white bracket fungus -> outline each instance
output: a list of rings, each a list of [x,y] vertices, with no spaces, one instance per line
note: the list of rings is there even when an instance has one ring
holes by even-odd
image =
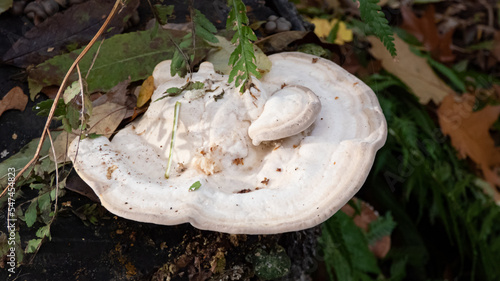
[[[282,53],[268,56],[274,66],[259,80],[253,78],[254,86],[243,94],[227,83],[227,76],[217,74],[210,63],[203,63],[198,72],[193,74],[192,81],[205,82],[205,94],[188,98],[184,95],[166,98],[152,103],[145,115],[116,134],[112,141],[104,137],[82,140],[74,165],[79,174],[94,190],[105,207],[114,214],[134,220],[159,224],[172,225],[188,222],[200,229],[239,234],[268,234],[299,230],[314,226],[326,220],[344,205],[362,186],[373,163],[376,152],[385,142],[387,132],[386,123],[377,99],[372,90],[358,79],[330,61],[300,53]],[[169,76],[169,62],[163,62],[157,66],[153,75],[157,88],[152,98],[153,101],[162,96],[168,88],[183,86],[185,79]],[[164,172],[166,168],[176,101],[181,103],[175,145],[172,155],[172,168],[169,179],[165,179]],[[73,156],[78,146],[75,140],[70,150]],[[196,191],[189,191],[195,182],[197,187]]]

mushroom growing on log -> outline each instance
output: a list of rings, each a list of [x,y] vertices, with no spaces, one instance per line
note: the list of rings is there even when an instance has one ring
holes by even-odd
[[[76,171],[94,190],[105,207],[114,214],[134,220],[159,224],[172,225],[189,222],[196,228],[236,234],[273,234],[310,228],[326,220],[342,207],[362,186],[372,166],[376,152],[385,142],[387,131],[386,123],[377,99],[372,90],[358,79],[331,61],[301,53],[282,53],[268,56],[274,66],[259,80],[254,78],[252,87],[241,95],[233,84],[227,84],[227,76],[216,73],[210,63],[203,63],[190,80],[205,83],[204,89],[188,91],[182,95],[166,98],[152,103],[145,115],[116,134],[112,141],[104,137],[73,142],[70,149],[71,156],[79,149],[76,159],[72,156]],[[184,86],[186,79],[170,76],[169,61],[158,64],[153,74],[157,88],[152,98],[154,101],[163,96],[168,88]],[[175,103],[181,103],[172,157],[172,172],[168,180],[163,176],[168,161]]]

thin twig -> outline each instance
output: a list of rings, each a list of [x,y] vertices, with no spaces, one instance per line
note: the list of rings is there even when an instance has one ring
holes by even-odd
[[[56,183],[56,192],[55,201],[54,214],[49,224],[50,225],[54,221],[56,212],[57,212],[58,197],[59,185],[59,177],[58,168],[57,157],[53,140],[51,136],[50,131],[48,131],[47,134],[48,135],[52,150],[55,164],[55,173],[56,179],[55,177]]]
[[[56,108],[60,97],[66,84],[69,77],[77,65],[83,57],[90,49],[96,41],[105,30],[107,26],[116,13],[121,3],[121,0],[116,0],[112,10],[103,24],[97,33],[92,39],[89,43],[75,60],[66,74],[57,93],[52,106],[49,114],[37,148],[35,154],[31,160],[23,167],[20,172],[16,175],[15,180],[17,182],[24,172],[32,165],[36,162],[38,158],[46,136]],[[0,195],[0,199],[7,192],[8,188],[7,186]]]
[[[192,26],[192,31],[191,29],[192,35],[192,42],[193,54],[193,58],[197,57],[196,56],[196,25],[195,20],[194,5],[193,0],[189,0],[189,9]],[[188,56],[186,63],[188,72],[189,72],[189,81],[193,80],[192,79],[191,61],[190,61]]]
[[[102,39],[100,44],[99,45],[97,50],[93,57],[91,64],[89,68],[85,77],[85,82],[87,79],[89,74],[92,69],[97,58],[100,51],[100,49],[104,41],[104,39]],[[82,94],[83,92],[83,87],[82,89]]]

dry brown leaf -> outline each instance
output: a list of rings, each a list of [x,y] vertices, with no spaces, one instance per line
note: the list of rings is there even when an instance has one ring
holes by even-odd
[[[19,110],[24,111],[25,108],[28,101],[28,98],[20,87],[17,86],[13,88],[4,96],[4,98],[0,100],[0,116],[2,115],[4,111],[12,109],[16,109]]]
[[[126,107],[114,103],[108,102],[93,108],[92,116],[90,118],[88,124],[89,129],[88,133],[91,134],[93,133],[105,136],[109,138],[119,125],[124,118],[127,110]],[[75,133],[67,133],[65,131],[59,135],[54,142],[54,146],[56,151],[56,155],[58,162],[66,162],[71,160],[67,156],[67,146],[79,135]],[[53,159],[52,154],[49,154],[52,161]]]
[[[396,58],[392,57],[380,40],[373,36],[367,38],[372,45],[369,51],[377,59],[381,60],[383,68],[403,81],[413,92],[419,99],[420,103],[426,104],[431,100],[438,105],[443,98],[454,91],[449,87],[440,79],[436,75],[428,64],[425,58],[420,57],[414,54],[406,43],[397,36],[394,36],[394,41],[398,54]]]
[[[137,100],[137,107],[141,107],[149,101],[155,89],[153,76],[149,76],[143,83],[140,89],[140,91]]]
[[[500,148],[495,147],[495,144],[489,133],[489,128],[493,125],[500,115],[500,106],[488,106],[476,112],[472,112],[475,101],[475,97],[470,94],[465,94],[460,97],[455,95],[449,95],[445,97],[437,112],[440,124],[443,134],[450,136],[452,145],[456,148],[461,158],[470,157],[473,161],[479,165],[486,180],[492,185],[495,190],[495,200],[500,203],[500,194],[495,186],[500,187],[500,178],[494,167],[500,165]]]
[[[450,29],[445,34],[440,34],[436,25],[435,12],[434,5],[429,5],[420,19],[409,8],[402,4],[401,9],[403,20],[402,27],[412,34],[421,42],[422,42],[427,51],[429,51],[434,58],[443,62],[451,62],[455,60],[455,56],[452,52],[451,45],[452,47],[452,40],[454,29]]]

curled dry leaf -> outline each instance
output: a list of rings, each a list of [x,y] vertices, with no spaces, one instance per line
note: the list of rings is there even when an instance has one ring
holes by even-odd
[[[473,161],[479,165],[485,178],[493,187],[495,191],[494,197],[497,202],[500,202],[500,192],[495,187],[500,187],[500,177],[495,171],[494,167],[500,165],[500,148],[496,147],[494,142],[489,133],[489,128],[493,125],[500,115],[500,106],[487,106],[477,112],[473,112],[473,108],[475,101],[475,97],[470,94],[465,94],[460,97],[455,95],[449,95],[443,99],[443,101],[437,112],[440,124],[443,134],[450,136],[452,145],[457,149],[458,153],[461,158],[470,157]]]
[[[399,55],[394,59],[385,48],[381,41],[371,35],[367,39],[373,46],[368,50],[373,56],[382,61],[382,67],[403,81],[419,99],[420,103],[426,104],[431,100],[439,104],[445,96],[454,91],[448,86],[436,75],[428,64],[425,58],[420,57],[414,54],[406,43],[397,36],[394,36],[394,42]]]
[[[0,117],[6,110],[15,109],[23,111],[24,111],[25,108],[28,101],[28,97],[26,96],[21,88],[16,86],[9,91],[0,102]]]

